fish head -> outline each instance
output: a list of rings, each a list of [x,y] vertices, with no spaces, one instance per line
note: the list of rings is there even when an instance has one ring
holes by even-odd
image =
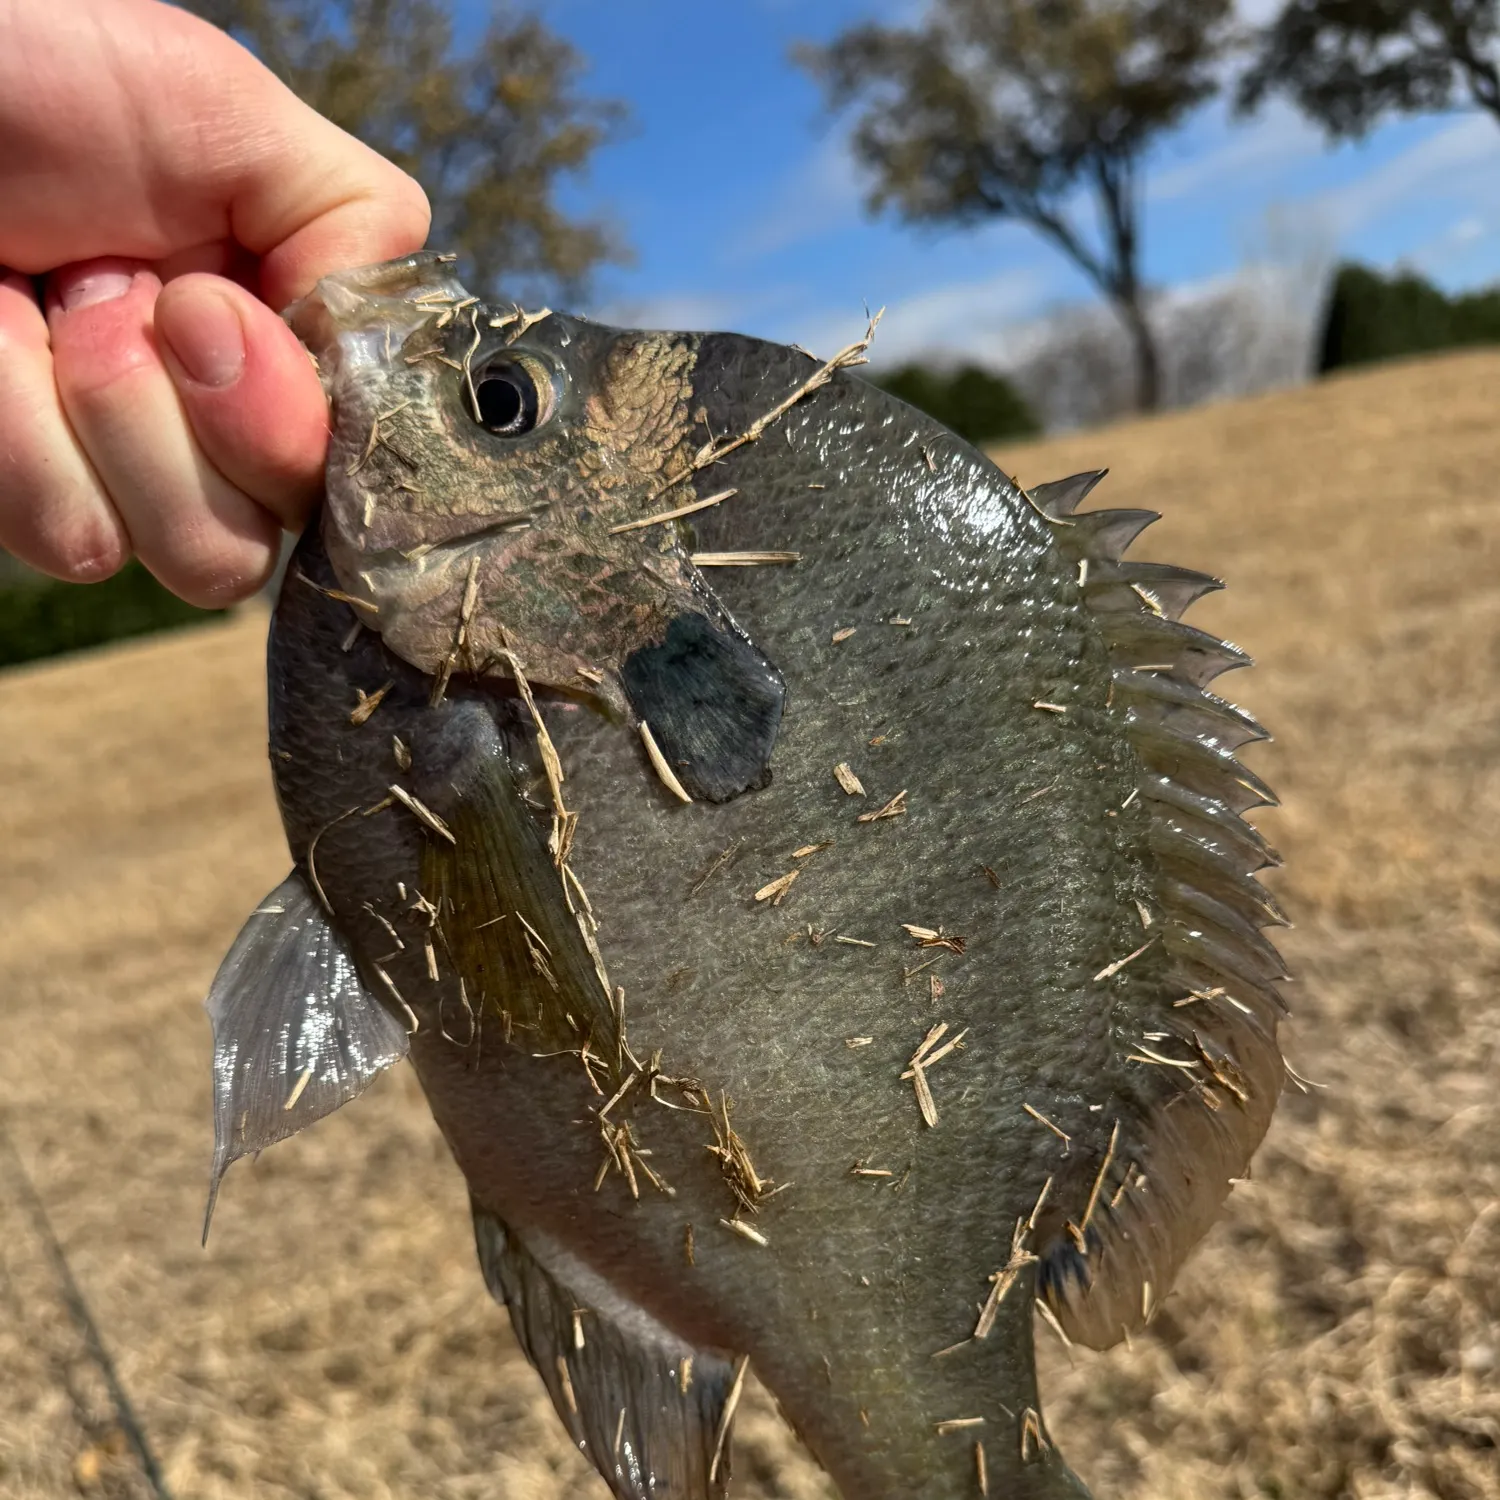
[[[649,726],[690,796],[718,802],[765,783],[785,692],[779,672],[724,609],[695,567],[676,524],[650,519],[697,501],[692,383],[698,335],[610,328],[558,313],[472,296],[457,278],[450,257],[425,253],[324,278],[286,316],[317,361],[334,412],[322,523],[324,545],[341,588],[391,651],[430,676],[461,672],[509,679],[522,670],[529,683],[576,696]]]

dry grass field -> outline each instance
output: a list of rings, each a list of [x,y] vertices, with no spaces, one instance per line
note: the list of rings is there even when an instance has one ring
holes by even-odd
[[[1500,492],[1500,354],[1473,354],[1380,369],[1300,390],[1017,447],[997,456],[1029,483],[1108,463],[1098,502],[1163,510],[1140,551],[1217,572],[1232,584],[1193,615],[1253,651],[1261,665],[1223,684],[1279,735],[1251,756],[1286,804],[1260,820],[1288,862],[1273,881],[1298,925],[1284,943],[1297,975],[1288,1056],[1318,1086],[1289,1094],[1253,1170],[1144,1339],[1105,1355],[1069,1355],[1042,1332],[1052,1431],[1103,1500],[1500,1500]],[[254,618],[0,677],[0,1491],[9,1500],[176,1495],[178,1500],[603,1499],[604,1491],[561,1433],[475,1270],[463,1191],[405,1069],[315,1131],[231,1172],[208,1251],[196,1243],[209,1155],[208,1028],[198,1004],[225,945],[287,864],[263,766],[262,619]],[[739,1422],[738,1495],[809,1500],[829,1492],[759,1395]],[[54,1236],[160,1470],[154,1482],[117,1422],[116,1402],[72,1307]]]

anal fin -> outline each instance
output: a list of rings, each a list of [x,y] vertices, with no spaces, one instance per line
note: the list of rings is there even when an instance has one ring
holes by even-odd
[[[261,902],[244,926],[218,969],[205,1004],[213,1026],[214,1159],[203,1233],[205,1242],[222,1176],[232,1162],[292,1136],[356,1097],[384,1070],[407,1055],[407,1030],[365,989],[347,945],[318,904],[301,873],[296,870]]]
[[[528,1245],[477,1202],[473,1206],[479,1261],[492,1295],[507,1306],[518,1341],[543,1380],[571,1437],[591,1460],[618,1500],[717,1500],[727,1492],[730,1451],[728,1427],[738,1368],[721,1354],[695,1350],[550,1241],[532,1235]]]

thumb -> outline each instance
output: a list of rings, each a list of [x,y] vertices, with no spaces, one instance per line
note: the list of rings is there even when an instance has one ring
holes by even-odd
[[[312,360],[282,319],[242,287],[221,277],[201,273],[182,276],[164,285],[155,305],[155,329],[162,356],[194,434],[207,459],[229,483],[267,508],[287,530],[300,530],[320,493],[329,432],[327,403]]]

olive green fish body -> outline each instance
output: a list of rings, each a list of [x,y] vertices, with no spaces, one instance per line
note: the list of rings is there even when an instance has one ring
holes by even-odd
[[[297,871],[280,903],[298,938],[242,938],[214,992],[221,1141],[215,1168],[338,1105],[405,1046],[470,1188],[482,1262],[570,1430],[619,1495],[722,1493],[733,1405],[746,1358],[847,1495],[1081,1495],[1040,1416],[1030,1340],[1038,1294],[1073,1336],[1101,1346],[1146,1321],[1263,1133],[1280,1086],[1274,952],[1258,933],[1279,914],[1251,876],[1271,855],[1239,814],[1269,797],[1232,756],[1258,729],[1202,686],[1241,656],[1175,621],[1212,579],[1120,560],[1146,513],[1074,513],[1093,476],[1023,493],[980,454],[848,371],[736,335],[636,334],[465,301],[426,260],[335,288],[302,328],[325,352],[338,413],[323,536],[303,538],[271,634],[272,764]],[[275,962],[317,933],[320,973],[357,974],[367,1003],[311,1006],[323,1030],[353,1037],[341,1068],[280,1013],[273,1026],[229,984],[278,941]],[[250,1033],[277,1041],[269,1072],[298,1093],[286,1120],[260,1106]]]

